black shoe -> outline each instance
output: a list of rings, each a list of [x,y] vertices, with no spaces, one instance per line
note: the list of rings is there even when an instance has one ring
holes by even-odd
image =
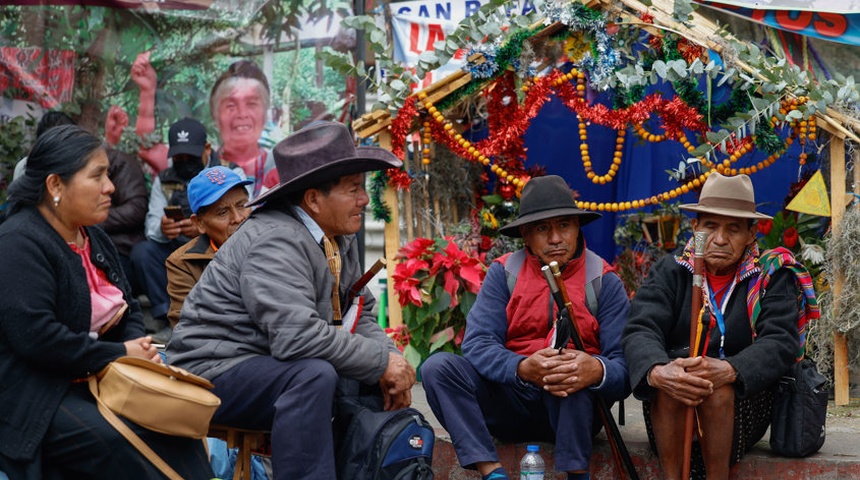
[[[157,332],[151,335],[153,343],[162,345],[166,346],[169,342],[172,335],[172,330],[170,326],[165,326]]]

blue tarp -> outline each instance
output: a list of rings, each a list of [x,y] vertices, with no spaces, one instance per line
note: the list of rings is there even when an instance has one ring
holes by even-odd
[[[602,202],[624,201],[647,198],[679,186],[666,171],[678,168],[679,162],[691,157],[681,144],[675,141],[652,143],[641,141],[632,129],[628,129],[622,163],[615,180],[605,185],[595,185],[587,177],[581,162],[577,117],[557,98],[546,104],[530,125],[525,138],[528,155],[526,166],[544,166],[547,174],[556,174],[564,177],[583,200]],[[788,152],[770,167],[751,176],[760,210],[772,215],[781,209],[790,185],[798,180],[799,170],[798,156],[800,150],[796,142]],[[635,209],[622,212],[603,212],[603,217],[583,228],[589,247],[611,262],[618,252],[613,240],[613,233],[621,215],[635,213]],[[606,173],[612,163],[617,134],[613,129],[591,124],[588,128],[588,143],[594,171],[600,174]],[[755,149],[739,160],[735,166],[744,167],[763,161],[769,155]],[[728,88],[714,95],[714,105],[727,100]],[[682,203],[694,203],[698,200],[693,192],[679,197]],[[597,99],[610,107],[612,102],[608,95],[602,95]],[[819,168],[812,162],[804,168]]]

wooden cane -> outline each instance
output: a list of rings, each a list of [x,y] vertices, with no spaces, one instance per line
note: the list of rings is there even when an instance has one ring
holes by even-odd
[[[639,480],[632,459],[609,407],[604,398],[595,392],[591,392],[612,449],[614,458],[619,469],[620,479]],[[569,320],[572,324],[570,329],[570,338],[576,349],[585,352],[585,346],[577,323],[573,306],[565,286],[558,263],[554,261],[549,264],[550,276],[546,266],[542,267],[542,271],[547,279],[551,292],[559,310],[559,316],[563,309],[567,310]],[[561,345],[566,344],[566,339],[559,339]]]
[[[346,305],[349,306],[352,302],[352,301],[369,282],[381,269],[385,267],[387,262],[384,258],[380,258],[362,275],[348,291],[348,300]]]
[[[693,276],[692,284],[691,303],[689,354],[690,358],[698,356],[697,347],[699,332],[699,318],[701,314],[704,276],[704,251],[708,235],[707,232],[695,232],[694,237]],[[691,468],[692,445],[695,408],[691,406],[686,408],[684,438],[683,462],[681,479],[689,479]]]

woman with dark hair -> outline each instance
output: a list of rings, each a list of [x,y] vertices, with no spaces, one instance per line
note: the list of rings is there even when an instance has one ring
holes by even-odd
[[[68,125],[50,129],[38,138],[29,155],[26,173],[9,187],[8,215],[0,227],[0,331],[0,411],[4,411],[4,421],[0,423],[0,470],[13,479],[93,478],[160,479],[164,476],[102,417],[85,379],[119,357],[127,355],[160,361],[158,352],[144,333],[142,313],[121,270],[117,252],[106,233],[93,226],[106,220],[114,187],[108,177],[109,160],[100,140],[79,127]],[[213,474],[201,441],[163,435],[128,422],[131,428],[185,479],[211,479]]]

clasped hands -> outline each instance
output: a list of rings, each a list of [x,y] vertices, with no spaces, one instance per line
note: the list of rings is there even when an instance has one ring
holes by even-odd
[[[130,356],[142,358],[150,360],[156,363],[162,363],[161,356],[152,341],[152,336],[146,336],[135,339],[126,341],[125,340],[124,345],[126,349],[126,354]]]
[[[649,385],[666,393],[674,399],[688,406],[698,406],[718,388],[735,381],[736,373],[733,366],[728,361],[710,357],[689,357],[673,359],[669,364],[656,365],[650,370],[647,376]]]
[[[583,389],[599,383],[603,377],[603,366],[601,362],[591,355],[582,351],[566,349],[545,348],[536,352],[520,362],[517,368],[517,375],[523,380],[539,387],[550,394],[560,397],[564,397]]]

